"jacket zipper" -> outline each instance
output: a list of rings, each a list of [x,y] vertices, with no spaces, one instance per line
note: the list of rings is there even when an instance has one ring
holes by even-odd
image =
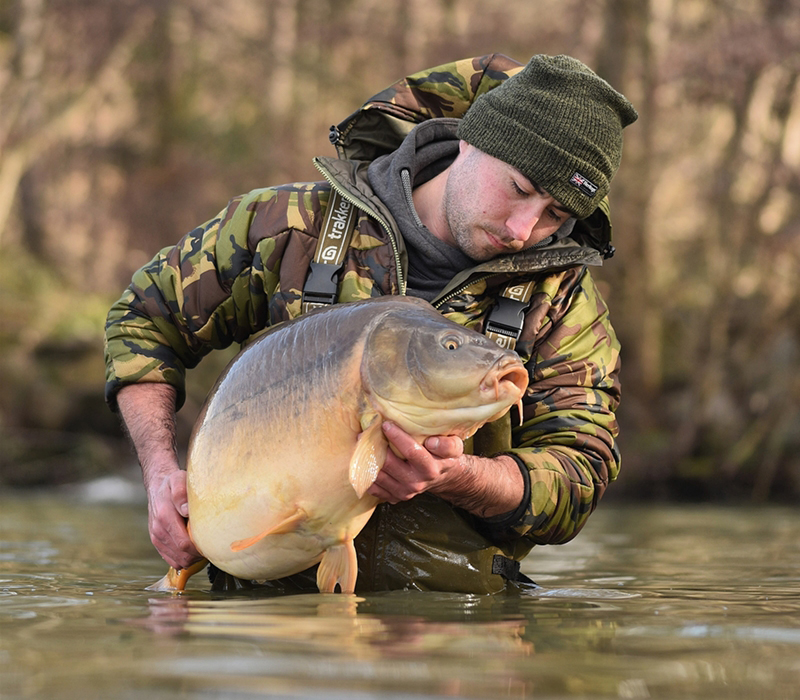
[[[392,229],[388,222],[378,213],[362,200],[354,196],[344,189],[324,167],[319,161],[315,159],[313,164],[325,178],[331,186],[336,189],[342,197],[356,207],[374,218],[382,227],[388,235],[394,257],[399,290],[401,296],[406,296],[406,283],[400,260],[399,249]]]
[[[473,278],[456,288],[440,299],[435,301],[432,306],[438,310],[447,302],[460,294],[473,284],[483,281],[497,275],[499,273],[488,273],[475,278]]]

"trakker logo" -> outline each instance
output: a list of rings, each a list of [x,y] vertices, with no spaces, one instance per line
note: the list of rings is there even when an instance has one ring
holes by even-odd
[[[569,180],[569,183],[578,189],[583,193],[590,197],[594,196],[598,190],[598,186],[595,184],[585,176],[576,171]]]
[[[351,219],[355,213],[350,202],[340,198],[337,207],[328,210],[326,228],[325,244],[319,257],[321,262],[331,263],[339,260],[346,242],[345,235],[351,225]]]

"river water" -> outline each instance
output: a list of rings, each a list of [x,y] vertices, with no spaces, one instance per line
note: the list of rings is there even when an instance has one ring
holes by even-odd
[[[190,582],[190,592],[179,596],[144,591],[165,569],[147,539],[145,509],[141,503],[95,503],[62,494],[4,494],[0,499],[0,695],[4,698],[322,698],[330,700],[455,698],[788,698],[800,698],[800,509],[684,507],[601,507],[578,538],[565,546],[536,548],[523,568],[542,588],[487,596],[397,592],[359,597],[332,594],[270,597],[254,594],[211,594],[200,573]]]

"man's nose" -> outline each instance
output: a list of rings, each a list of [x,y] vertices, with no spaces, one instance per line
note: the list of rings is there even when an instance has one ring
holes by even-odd
[[[514,211],[510,217],[506,220],[506,225],[510,233],[514,240],[523,243],[527,242],[532,234],[546,207],[545,203],[539,202],[534,203],[530,202],[527,206],[521,207]]]

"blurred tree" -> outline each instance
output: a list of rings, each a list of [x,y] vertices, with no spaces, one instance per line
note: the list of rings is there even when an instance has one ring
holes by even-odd
[[[798,263],[798,152],[790,153],[800,118],[797,87],[800,68],[800,6],[792,0],[766,0],[762,2],[717,5],[703,44],[686,51],[680,69],[687,96],[698,106],[698,114],[713,129],[721,131],[718,148],[706,155],[708,168],[697,189],[704,215],[694,249],[703,270],[688,266],[696,278],[692,288],[707,300],[691,317],[690,345],[683,348],[691,368],[684,378],[690,395],[677,425],[674,458],[678,463],[692,456],[714,455],[718,475],[729,480],[746,462],[751,468],[750,480],[761,497],[769,490],[768,471],[774,472],[775,445],[786,445],[790,434],[800,435],[797,407],[800,402],[796,374],[800,329],[792,310],[799,300],[797,283],[779,276]],[[772,218],[764,216],[771,201],[774,205]],[[772,380],[762,370],[767,362]]]
[[[654,107],[656,89],[659,78],[651,35],[652,13],[650,0],[607,0],[603,33],[595,63],[598,73],[632,99],[639,113],[639,121],[626,132],[624,164],[612,194],[614,206],[612,214],[616,230],[622,233],[614,239],[621,252],[619,260],[612,263],[612,285],[620,302],[620,316],[633,322],[629,326],[624,320],[621,331],[625,337],[626,355],[625,377],[628,386],[633,386],[636,397],[647,405],[661,389],[661,345],[662,323],[656,286],[658,262],[654,256],[651,238],[653,233],[648,214],[648,204],[658,160],[654,138],[659,122],[660,113]],[[644,428],[652,424],[653,415],[649,412],[637,412]]]
[[[0,93],[0,102],[11,107],[2,111],[0,125],[0,243],[3,237],[20,183],[40,157],[49,149],[61,144],[79,141],[87,136],[85,128],[89,116],[102,100],[112,94],[124,71],[132,61],[133,49],[144,33],[146,22],[142,17],[137,18],[105,57],[102,64],[83,79],[75,89],[66,89],[60,71],[52,69],[46,49],[49,39],[57,30],[46,20],[44,0],[18,0],[18,20],[13,38],[14,58],[6,72]],[[43,254],[44,243],[39,235],[21,237],[36,253]],[[23,220],[32,221],[30,211],[22,211]],[[30,203],[32,198],[29,191],[25,202]],[[38,225],[33,227],[34,234],[39,230]]]
[[[620,415],[625,463],[620,491],[670,492],[670,484],[688,485],[693,493],[719,493],[720,484],[761,499],[775,494],[775,483],[787,484],[785,492],[800,495],[800,386],[796,369],[800,355],[800,86],[800,0],[533,0],[523,3],[473,0],[114,0],[0,0],[0,298],[0,379],[11,387],[0,400],[0,428],[95,430],[68,418],[69,408],[90,396],[102,413],[101,311],[155,251],[216,214],[231,196],[271,183],[317,178],[311,157],[331,153],[327,128],[400,76],[449,60],[497,51],[524,61],[534,53],[568,53],[585,61],[631,98],[642,116],[627,132],[623,166],[611,192],[617,256],[598,273],[623,342],[624,399]],[[205,363],[183,416],[188,425],[219,365]]]

